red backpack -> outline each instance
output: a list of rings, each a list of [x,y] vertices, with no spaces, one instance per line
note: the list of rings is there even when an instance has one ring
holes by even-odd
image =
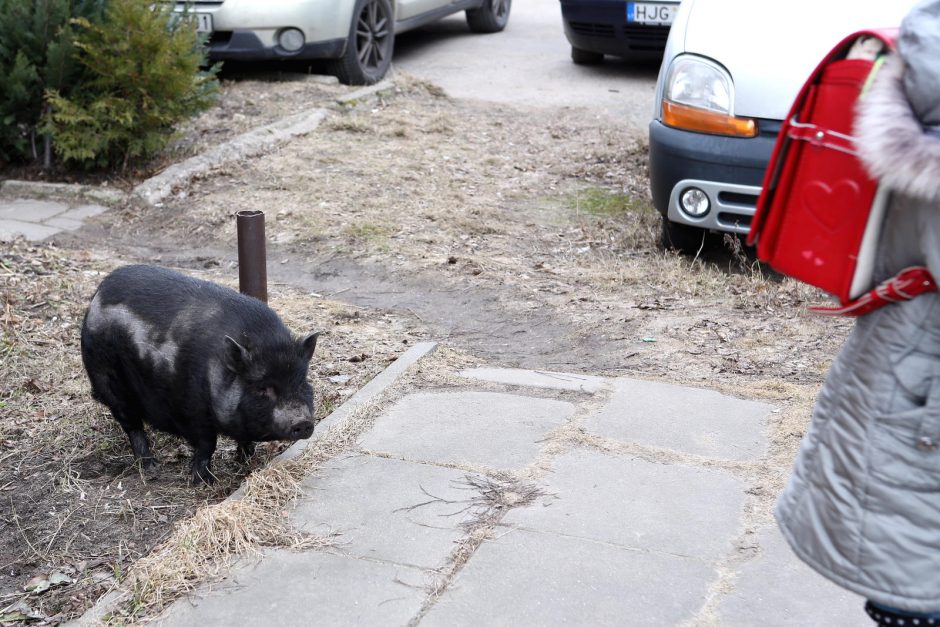
[[[846,58],[854,43],[862,37],[876,37],[887,49],[893,48],[898,29],[857,32],[843,40],[822,61],[803,86],[780,131],[764,180],[747,243],[756,244],[758,258],[768,262],[775,270],[834,294],[842,306],[812,308],[821,314],[859,316],[891,302],[907,299],[938,288],[925,267],[908,268],[872,289],[873,261],[890,192],[869,176],[855,154],[855,141],[852,135],[855,105],[880,62],[862,58]]]

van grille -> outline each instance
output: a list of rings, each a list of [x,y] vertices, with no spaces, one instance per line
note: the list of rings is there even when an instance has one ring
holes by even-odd
[[[577,22],[570,22],[570,26],[573,31],[579,34],[600,37],[615,37],[615,30],[613,25],[607,24],[597,24]]]
[[[602,38],[622,38],[626,40],[628,49],[640,51],[660,51],[664,48],[669,31],[669,26],[639,26],[629,25],[617,26],[610,24],[601,24],[581,22],[569,22],[569,26],[573,32],[581,35]]]
[[[624,34],[629,43],[630,48],[636,50],[662,50],[665,46],[669,31],[669,26],[634,26],[628,25],[624,27]]]

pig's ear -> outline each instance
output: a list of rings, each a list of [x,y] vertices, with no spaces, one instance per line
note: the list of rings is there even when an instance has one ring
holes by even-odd
[[[226,335],[224,338],[225,347],[224,358],[226,367],[233,372],[243,372],[247,367],[251,360],[250,352],[231,337]]]
[[[302,357],[307,361],[311,360],[317,341],[317,339],[321,332],[316,332],[305,337],[300,344]]]

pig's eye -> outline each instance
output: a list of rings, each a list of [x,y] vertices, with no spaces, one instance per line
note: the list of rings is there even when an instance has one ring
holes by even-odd
[[[276,391],[273,386],[262,386],[255,389],[255,394],[260,397],[264,397],[270,400],[276,400]]]

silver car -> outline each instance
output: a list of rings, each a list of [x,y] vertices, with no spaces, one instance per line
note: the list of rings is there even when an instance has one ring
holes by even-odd
[[[715,239],[707,236],[709,232],[747,233],[755,211],[764,173],[781,125],[802,84],[825,55],[844,38],[860,29],[896,27],[917,0],[882,1],[878,0],[795,0],[773,5],[773,13],[761,13],[754,0],[683,0],[668,38],[656,89],[654,117],[649,128],[649,171],[653,203],[662,215],[663,245],[693,254]]]
[[[198,31],[208,34],[209,60],[327,59],[328,71],[347,84],[369,84],[377,82],[385,75],[391,62],[395,35],[464,10],[469,27],[473,32],[490,33],[503,30],[508,22],[511,0],[177,0],[176,5],[178,11],[187,10],[196,21]]]

